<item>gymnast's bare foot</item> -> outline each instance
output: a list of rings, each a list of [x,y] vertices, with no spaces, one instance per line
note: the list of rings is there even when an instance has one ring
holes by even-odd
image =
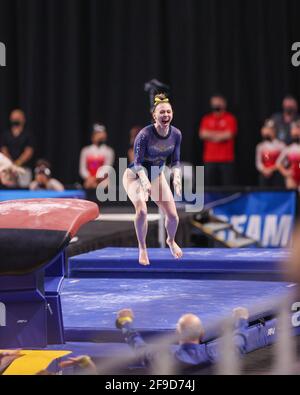
[[[183,255],[183,253],[181,249],[175,241],[171,241],[168,239],[167,238],[167,243],[169,246],[170,250],[172,254],[176,259],[180,259]]]
[[[150,265],[150,264],[148,256],[147,249],[140,248],[139,251],[139,263],[144,266]]]

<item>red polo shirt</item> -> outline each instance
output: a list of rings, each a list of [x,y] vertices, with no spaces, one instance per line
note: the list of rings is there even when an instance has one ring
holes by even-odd
[[[219,115],[214,113],[211,113],[203,117],[200,127],[199,134],[201,137],[201,130],[214,131],[220,133],[230,131],[232,134],[232,138],[222,142],[216,142],[204,140],[204,147],[203,162],[230,162],[234,161],[234,137],[237,132],[237,122],[235,117],[231,113],[225,112]]]

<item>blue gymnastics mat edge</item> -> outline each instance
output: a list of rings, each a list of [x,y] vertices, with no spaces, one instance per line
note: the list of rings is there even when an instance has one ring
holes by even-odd
[[[258,273],[279,274],[285,272],[283,263],[289,255],[288,251],[281,249],[263,249],[259,250],[241,249],[183,249],[184,255],[182,259],[177,260],[172,257],[168,249],[149,249],[149,256],[151,265],[147,267],[141,267],[138,262],[138,249],[134,248],[115,248],[109,247],[103,249],[94,251],[69,258],[68,263],[68,276],[73,277],[80,276],[80,273],[96,273],[107,272],[105,273],[130,272],[134,273],[141,272],[151,272],[155,273],[171,271],[179,273],[183,273],[191,271],[199,273],[205,273],[209,272],[222,274],[230,271],[233,273]]]

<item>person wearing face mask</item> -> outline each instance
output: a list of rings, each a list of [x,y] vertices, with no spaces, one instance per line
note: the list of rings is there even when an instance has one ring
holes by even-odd
[[[298,112],[298,103],[296,99],[292,95],[288,95],[284,97],[282,104],[282,112],[278,113],[272,115],[271,119],[275,122],[275,125],[277,133],[277,138],[282,141],[287,145],[291,143],[291,136],[290,131],[292,122],[296,121],[300,119],[300,115]]]
[[[96,189],[99,183],[97,173],[101,167],[106,166],[113,166],[114,162],[115,156],[114,150],[106,144],[107,138],[107,132],[105,126],[98,123],[93,125],[93,129],[91,138],[92,144],[83,148],[82,149],[80,155],[80,164],[79,171],[80,175],[83,180],[83,185],[85,189]],[[102,187],[106,187],[108,182],[108,178],[106,178],[106,185]]]
[[[300,120],[292,123],[291,126],[291,139],[292,143],[283,150],[277,161],[277,165],[278,169],[285,178],[286,188],[291,189],[299,189],[300,185]]]
[[[10,115],[10,129],[2,134],[0,145],[0,151],[13,162],[14,166],[22,167],[24,170],[23,174],[19,174],[15,177],[11,179],[10,187],[28,187],[32,178],[32,173],[30,168],[32,159],[34,152],[34,140],[32,134],[26,127],[26,120],[25,113],[19,109],[14,109]]]
[[[34,171],[35,176],[29,187],[30,190],[41,190],[64,191],[65,188],[62,183],[56,179],[52,177],[51,164],[47,160],[43,159],[39,159],[36,164]]]
[[[284,142],[281,141],[276,138],[276,131],[275,124],[273,120],[268,119],[265,122],[261,130],[262,142],[259,143],[256,148],[256,167],[259,173],[259,185],[263,187],[276,187],[284,186],[284,181],[281,175],[278,171],[276,164],[277,160],[282,152],[286,146]]]
[[[211,113],[208,114],[202,119],[199,130],[199,136],[204,142],[204,150],[203,157],[205,177],[205,185],[210,186],[227,186],[234,185],[235,181],[234,166],[235,153],[234,152],[234,141],[237,130],[237,122],[235,116],[226,111],[227,107],[226,99],[221,95],[218,94],[211,97],[210,103],[211,105]]]

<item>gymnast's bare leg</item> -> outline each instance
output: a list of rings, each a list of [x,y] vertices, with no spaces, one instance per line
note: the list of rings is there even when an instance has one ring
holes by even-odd
[[[123,176],[123,184],[128,196],[133,204],[135,208],[136,213],[135,224],[135,228],[138,241],[139,249],[139,263],[142,265],[150,265],[149,261],[146,244],[146,239],[148,227],[147,216],[147,207],[146,203],[148,199],[147,195],[142,188],[140,181],[132,170],[126,169]]]
[[[153,180],[151,184],[151,196],[152,198],[165,215],[165,225],[166,231],[168,236],[166,241],[169,247],[172,254],[176,259],[180,259],[183,255],[183,253],[181,249],[175,241],[176,232],[178,227],[179,219],[178,215],[172,192],[163,173],[161,173],[160,176]]]

